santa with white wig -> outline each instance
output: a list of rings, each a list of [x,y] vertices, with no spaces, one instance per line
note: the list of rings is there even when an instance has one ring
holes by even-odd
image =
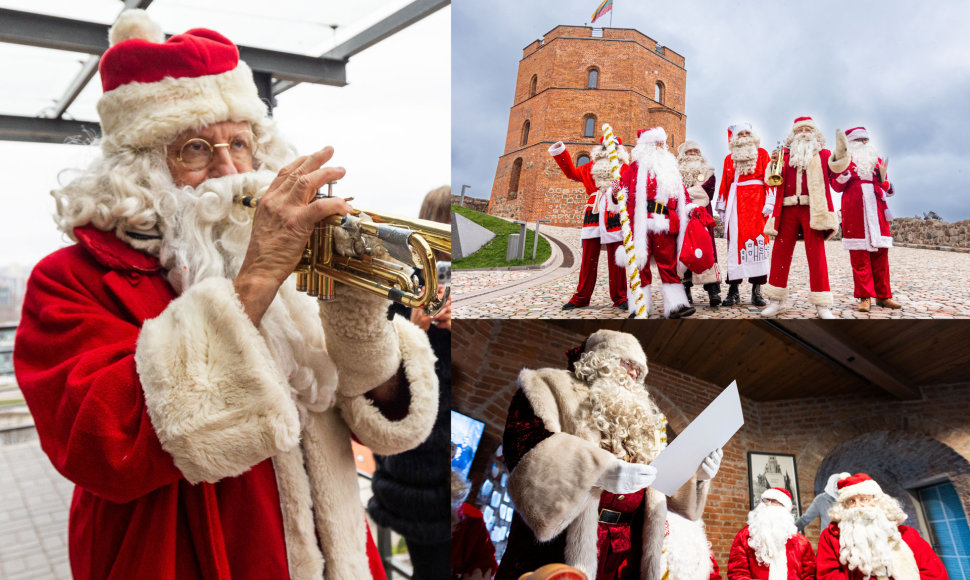
[[[761,503],[748,514],[748,525],[741,529],[736,536],[730,551],[727,580],[814,580],[816,567],[814,551],[806,537],[797,531],[791,512],[793,503],[791,493],[785,488],[769,488],[761,496]]]
[[[871,298],[875,297],[877,306],[898,310],[902,306],[893,300],[890,284],[888,253],[893,244],[889,224],[892,218],[886,200],[894,194],[894,188],[886,178],[887,164],[878,154],[865,127],[850,128],[846,133],[849,151],[852,161],[848,169],[833,177],[831,184],[835,191],[842,192],[843,247],[850,252],[854,283],[854,296],[859,299],[859,311],[868,312],[871,307]]]
[[[633,234],[635,262],[640,271],[640,280],[646,303],[646,313],[650,311],[652,299],[650,291],[652,279],[649,263],[655,263],[660,276],[664,316],[668,318],[684,318],[696,311],[689,304],[680,278],[687,268],[677,260],[683,244],[688,212],[697,206],[689,203],[686,190],[676,157],[666,148],[667,134],[661,126],[648,130],[639,130],[637,143],[632,152],[630,168],[624,173],[618,186],[626,192],[626,204]],[[625,266],[632,257],[627,255],[622,245],[616,252],[617,263]],[[635,300],[628,300],[631,315],[636,309]]]
[[[865,473],[845,474],[838,484],[838,501],[830,512],[831,522],[819,538],[817,561],[817,580],[861,580],[869,578],[903,580],[948,580],[948,575],[939,557],[915,529],[901,524],[907,517],[896,500],[882,491],[878,483]]]

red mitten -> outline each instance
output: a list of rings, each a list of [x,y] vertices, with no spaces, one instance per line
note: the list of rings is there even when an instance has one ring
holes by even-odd
[[[669,221],[669,234],[675,234],[679,233],[680,226],[679,217],[677,213],[675,208],[669,207],[668,215]]]

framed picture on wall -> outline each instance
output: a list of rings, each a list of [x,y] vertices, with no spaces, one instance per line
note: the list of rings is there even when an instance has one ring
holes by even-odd
[[[793,517],[798,518],[802,513],[797,475],[795,455],[791,454],[749,451],[747,455],[748,463],[749,499],[751,510],[756,506],[765,490],[776,487],[788,490],[792,496],[792,511]]]

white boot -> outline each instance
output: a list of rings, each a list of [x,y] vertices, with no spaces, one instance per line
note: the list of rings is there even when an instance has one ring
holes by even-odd
[[[788,307],[784,306],[784,301],[773,299],[768,299],[768,305],[759,313],[764,317],[773,317],[786,311]]]
[[[834,319],[836,318],[829,307],[823,306],[817,306],[817,313],[819,319]]]

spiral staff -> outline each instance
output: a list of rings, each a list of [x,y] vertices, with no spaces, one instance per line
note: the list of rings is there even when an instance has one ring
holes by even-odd
[[[628,279],[628,286],[633,293],[635,318],[645,318],[645,310],[644,299],[640,279],[640,273],[636,263],[635,251],[626,203],[626,193],[621,189],[617,197],[620,208],[620,217],[622,232],[624,237],[622,246],[626,259],[626,271]],[[614,180],[620,180],[620,164],[616,149],[616,139],[609,124],[604,124],[602,128],[606,148],[610,164],[611,176]]]

